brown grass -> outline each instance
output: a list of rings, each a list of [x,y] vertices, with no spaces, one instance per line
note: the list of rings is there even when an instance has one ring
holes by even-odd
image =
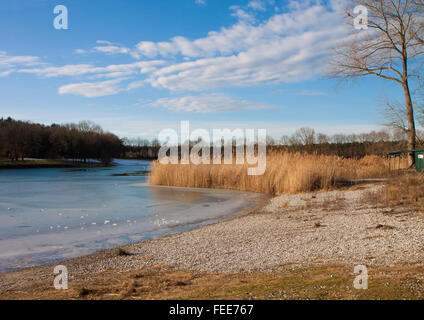
[[[388,160],[391,170],[397,170],[408,169],[410,166],[408,155],[400,155],[398,156],[389,158]]]
[[[2,293],[0,300],[15,299],[56,300],[112,300],[121,299],[130,300],[141,299],[145,300],[156,299],[166,300],[185,299],[193,300],[206,299],[216,299],[220,300],[237,299],[249,300],[254,299],[394,299],[424,299],[424,290],[423,265],[409,266],[396,266],[388,268],[369,268],[369,290],[356,290],[353,286],[354,275],[352,266],[332,265],[321,265],[305,268],[290,270],[289,266],[278,272],[273,272],[237,274],[208,274],[158,268],[129,271],[125,272],[114,270],[107,271],[83,279],[78,276],[69,282],[69,290],[54,290],[51,279],[34,282],[29,282],[24,286],[19,286]]]
[[[364,203],[382,207],[388,207],[392,208],[398,206],[408,207],[419,211],[424,212],[424,177],[421,173],[413,172],[405,172],[401,175],[399,175],[394,178],[387,181],[382,189],[375,191],[365,193],[363,197],[362,202]]]
[[[186,165],[162,165],[157,161],[153,163],[150,182],[155,185],[186,187],[231,189],[277,195],[281,194],[305,192],[317,190],[326,190],[335,186],[338,182],[353,179],[379,178],[386,177],[389,173],[387,159],[376,156],[367,156],[361,159],[346,159],[336,156],[314,155],[297,153],[279,152],[271,152],[267,157],[267,168],[265,174],[261,176],[248,176],[248,165],[222,165],[206,164],[196,165],[192,164]]]

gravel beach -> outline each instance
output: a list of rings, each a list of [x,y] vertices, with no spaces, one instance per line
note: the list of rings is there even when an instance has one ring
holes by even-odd
[[[154,240],[146,241],[122,247],[129,255],[117,255],[116,249],[102,251],[91,255],[62,262],[69,270],[71,279],[79,274],[89,278],[105,270],[129,271],[155,265],[162,265],[180,270],[191,270],[209,273],[228,273],[262,271],[272,271],[284,266],[297,267],[333,263],[338,263],[350,266],[361,264],[371,266],[413,265],[421,263],[424,257],[424,214],[403,207],[379,208],[363,200],[366,196],[382,187],[374,184],[357,186],[353,189],[325,192],[278,196],[269,200],[267,204],[251,213],[226,221]],[[0,275],[0,293],[25,282],[51,278],[53,265],[46,265]]]

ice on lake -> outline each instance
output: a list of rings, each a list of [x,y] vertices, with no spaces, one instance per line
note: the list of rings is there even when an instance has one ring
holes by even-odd
[[[157,237],[225,219],[238,214],[240,210],[253,207],[261,196],[256,194],[227,191],[156,187],[152,187],[147,184],[147,177],[144,173],[148,171],[150,163],[146,161],[118,160],[118,166],[107,168],[73,169],[42,169],[8,170],[0,171],[0,272],[47,263],[88,254],[99,250]]]

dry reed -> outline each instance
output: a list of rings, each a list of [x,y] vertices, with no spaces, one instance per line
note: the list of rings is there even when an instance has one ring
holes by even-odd
[[[388,159],[389,165],[389,166],[391,169],[392,170],[398,170],[407,169],[411,166],[410,165],[409,159],[407,155],[400,155],[396,157],[392,157]]]
[[[284,152],[270,152],[267,157],[267,165],[266,172],[261,176],[248,176],[248,165],[222,165],[206,164],[196,165],[192,164],[184,165],[163,165],[156,161],[152,164],[152,173],[150,179],[150,183],[157,185],[186,187],[231,189],[243,191],[248,191],[276,195],[280,194],[295,193],[329,189],[335,186],[337,182],[353,179],[379,178],[387,176],[389,171],[387,159],[376,156],[367,156],[361,159],[346,159],[335,156],[316,155]]]

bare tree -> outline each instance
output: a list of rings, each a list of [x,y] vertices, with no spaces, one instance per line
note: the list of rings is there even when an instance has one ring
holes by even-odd
[[[286,135],[283,135],[280,139],[280,145],[286,146],[290,145],[290,137]]]
[[[344,134],[334,134],[331,139],[333,143],[338,144],[345,144],[349,142],[348,139],[348,137]]]
[[[384,111],[383,115],[386,121],[386,125],[394,129],[397,137],[406,137],[407,140],[408,132],[408,120],[406,109],[402,103],[398,101],[386,101],[384,107]],[[416,100],[414,105],[414,109],[415,121],[420,125],[418,126],[424,127],[424,107],[422,102]],[[419,134],[417,129],[416,132],[416,139],[419,145],[423,145],[424,141],[422,138],[422,134]]]
[[[311,145],[315,143],[315,131],[310,128],[304,127],[295,131],[295,132],[292,137],[293,140],[297,142],[297,144],[306,145]]]
[[[336,54],[332,67],[331,76],[345,79],[368,76],[375,76],[398,83],[403,90],[405,103],[404,107],[407,121],[405,128],[408,135],[408,149],[416,149],[416,135],[413,104],[410,87],[411,77],[419,76],[410,72],[409,66],[424,53],[422,42],[423,29],[422,25],[423,13],[422,0],[358,0],[357,3],[365,6],[368,10],[368,30],[363,30],[350,38]],[[415,159],[411,153],[410,160],[412,165]]]
[[[318,144],[324,144],[329,143],[329,138],[326,134],[320,133],[318,133],[316,139]]]
[[[274,138],[268,135],[267,134],[266,141],[266,145],[268,146],[272,146],[276,145],[276,142]],[[235,146],[235,143],[234,144]]]
[[[424,28],[424,20],[421,20],[419,26],[420,26],[420,30],[421,32],[417,32],[416,37],[417,41],[421,43],[422,44],[424,44],[424,37],[422,36],[422,31]],[[422,10],[424,9],[424,0],[416,0],[412,2],[414,2],[416,6]]]
[[[407,134],[408,132],[408,124],[407,111],[403,104],[396,101],[393,102],[387,101],[384,106],[384,113],[383,115],[385,119],[388,126],[399,129]]]

